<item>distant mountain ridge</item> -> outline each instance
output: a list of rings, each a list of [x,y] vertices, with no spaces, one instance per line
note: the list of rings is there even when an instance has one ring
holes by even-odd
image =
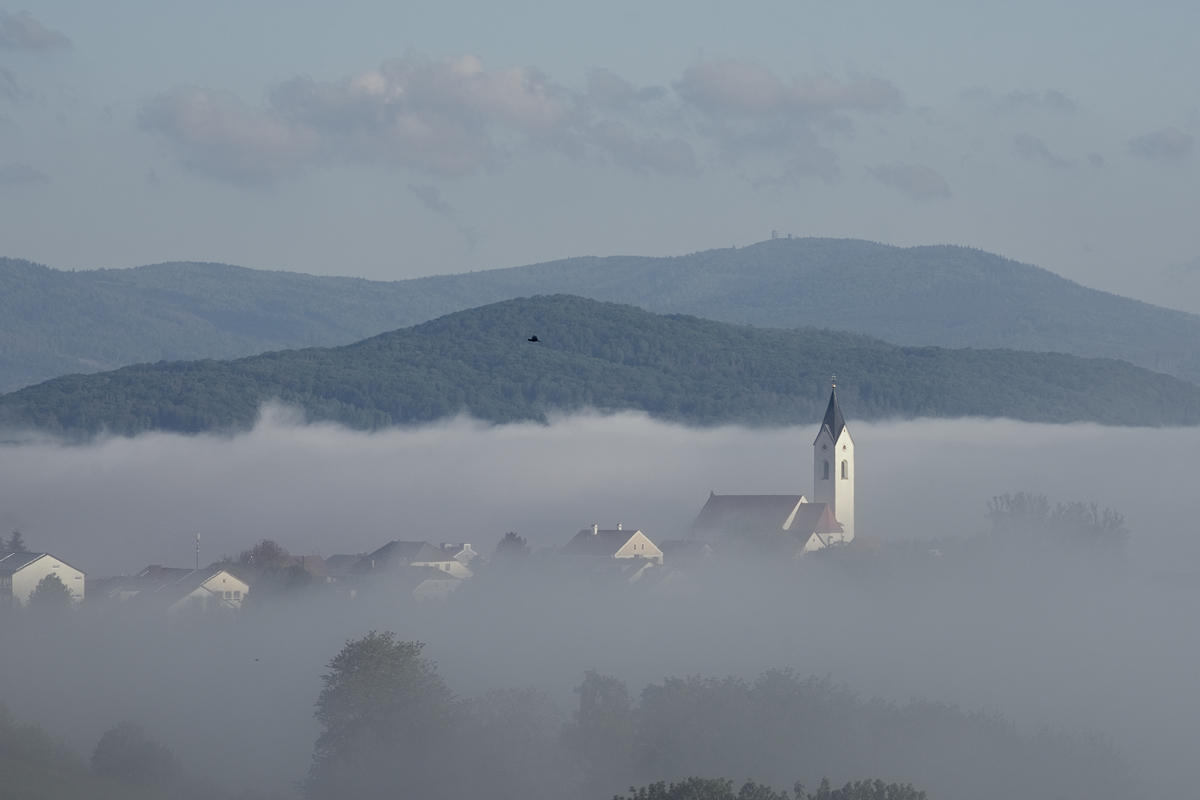
[[[101,374],[64,376],[0,397],[0,424],[84,437],[104,430],[125,435],[154,430],[189,432],[244,430],[253,424],[263,403],[275,399],[301,408],[311,421],[332,421],[362,429],[433,421],[460,414],[499,423],[543,419],[554,412],[640,410],[660,419],[695,424],[796,424],[816,421],[827,403],[830,373],[838,373],[842,408],[852,418],[983,416],[1045,422],[1091,421],[1119,425],[1200,425],[1200,387],[1120,361],[1008,350],[905,348],[857,334],[807,328],[794,330],[752,328],[681,315],[658,315],[630,306],[561,295],[502,301],[340,347],[283,351],[232,361],[210,360],[136,365]]]
[[[199,358],[230,358],[285,348],[340,345],[461,310],[516,297],[560,293],[631,304],[662,313],[685,313],[722,321],[766,327],[825,327],[868,334],[899,344],[1018,349],[1120,359],[1200,384],[1200,317],[1087,288],[1042,269],[969,248],[942,246],[901,248],[857,240],[776,239],[743,248],[713,250],[675,257],[586,257],[513,268],[391,282],[261,271],[216,264],[174,263],[128,269],[69,273],[11,259],[0,259],[0,390],[9,390],[61,374],[108,369],[130,363]]]

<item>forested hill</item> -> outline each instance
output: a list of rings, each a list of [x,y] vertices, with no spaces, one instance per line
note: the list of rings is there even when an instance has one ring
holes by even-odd
[[[900,248],[856,240],[778,239],[743,248],[715,250],[668,258],[620,257],[571,259],[537,265],[395,282],[382,282],[252,270],[220,264],[177,263],[118,270],[62,272],[26,262],[0,258],[0,392],[70,372],[94,372],[136,362],[200,358],[232,358],[281,348],[340,345],[456,311],[519,296],[563,293],[632,304],[663,313],[686,313],[722,321],[773,327],[823,327],[869,334],[895,343],[952,347],[999,347],[1121,359],[1200,384],[1200,317],[1081,287],[1045,270],[972,249],[946,246]]]
[[[233,361],[210,360],[137,365],[102,374],[65,376],[0,397],[0,424],[85,435],[103,430],[126,434],[149,430],[198,431],[243,429],[253,424],[262,402],[275,399],[303,408],[310,420],[331,420],[362,429],[435,420],[462,413],[496,422],[545,419],[548,413],[594,408],[606,411],[641,409],[658,418],[689,423],[810,423],[818,420],[828,397],[829,375],[838,374],[841,404],[850,418],[975,415],[1052,422],[1086,420],[1119,425],[1200,425],[1200,387],[1119,361],[1004,350],[905,348],[860,335],[816,329],[786,330],[743,327],[687,316],[663,316],[629,306],[559,295],[510,300],[454,314],[347,346],[277,352]]]

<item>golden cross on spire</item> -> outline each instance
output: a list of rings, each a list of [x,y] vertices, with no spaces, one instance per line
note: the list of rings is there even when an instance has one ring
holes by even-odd
[[[831,375],[831,386],[832,388],[836,388],[836,375]]]

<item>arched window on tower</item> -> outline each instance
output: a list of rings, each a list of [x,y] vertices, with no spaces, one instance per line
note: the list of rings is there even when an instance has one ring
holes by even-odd
[[[848,479],[848,461],[844,460],[841,463],[841,479]]]
[[[830,465],[828,460],[825,460],[823,470],[823,479],[828,480],[830,477]]]

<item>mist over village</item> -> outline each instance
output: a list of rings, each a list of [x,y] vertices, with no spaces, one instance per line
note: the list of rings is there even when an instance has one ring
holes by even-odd
[[[35,2],[0,11],[0,800],[466,800],[1121,800],[1200,797],[1200,534],[1200,245],[1195,74],[1200,10],[1159,1],[1139,9],[1021,2],[988,9],[931,4],[634,4],[554,8],[527,3],[92,5]]]

